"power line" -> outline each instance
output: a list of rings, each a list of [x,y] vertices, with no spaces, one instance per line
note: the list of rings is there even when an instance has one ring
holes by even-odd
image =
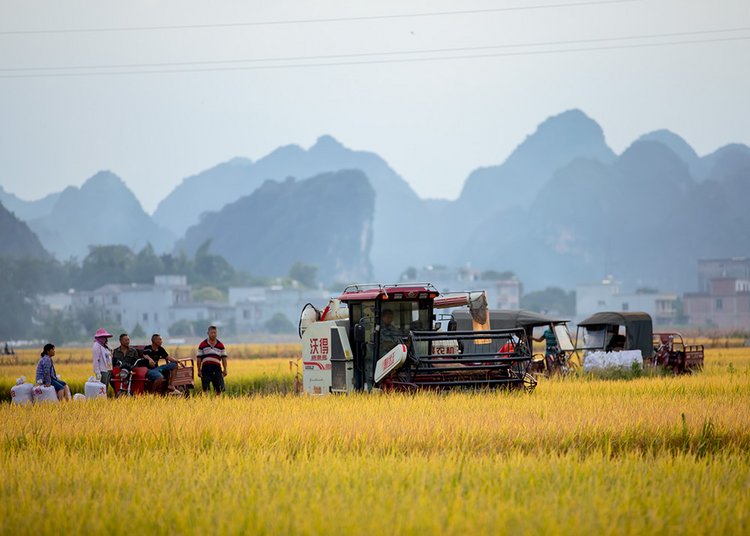
[[[332,18],[285,20],[229,23],[182,25],[160,26],[125,27],[34,30],[0,31],[0,35],[66,34],[75,33],[150,31],[221,28],[299,24],[348,22],[358,21],[443,16],[479,14],[497,12],[519,11],[601,5],[637,2],[644,0],[596,0],[585,2],[573,2],[561,4],[551,4],[470,10],[382,15]]]
[[[77,73],[29,74],[20,74],[0,75],[0,79],[19,78],[46,78],[69,77],[122,75],[157,74],[204,72],[214,72],[264,70],[309,67],[320,67],[419,62],[517,56],[523,56],[580,52],[643,48],[680,45],[750,40],[750,35],[734,37],[666,42],[660,43],[644,43],[638,44],[551,50],[468,55],[456,56],[441,56],[417,58],[399,58],[378,60],[317,63],[306,63],[279,65],[246,66],[157,70],[99,72]]]
[[[97,69],[152,68],[161,67],[176,67],[200,65],[214,65],[261,62],[298,61],[332,59],[341,59],[363,57],[373,57],[395,55],[422,54],[438,54],[510,48],[516,48],[569,45],[645,39],[668,38],[745,31],[750,31],[750,27],[721,29],[628,36],[583,39],[529,43],[490,45],[482,46],[381,52],[340,54],[305,56],[292,56],[250,59],[194,61],[178,62],[142,63],[76,66],[50,67],[0,68],[0,72],[59,71],[64,70]]]

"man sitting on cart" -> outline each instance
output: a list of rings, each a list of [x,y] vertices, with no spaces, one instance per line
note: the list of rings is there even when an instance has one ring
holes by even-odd
[[[120,346],[114,349],[113,354],[113,363],[115,367],[120,367],[125,364],[132,368],[139,358],[138,352],[130,346],[130,339],[128,334],[122,333],[119,337]]]
[[[162,338],[158,333],[151,336],[151,344],[146,346],[143,350],[143,355],[147,359],[149,371],[146,374],[146,379],[152,381],[150,392],[156,392],[165,379],[165,373],[167,373],[169,383],[168,388],[168,393],[178,395],[182,394],[173,386],[177,375],[174,371],[177,366],[178,360],[168,355],[162,344]],[[163,358],[167,362],[163,365],[159,366],[159,360]]]

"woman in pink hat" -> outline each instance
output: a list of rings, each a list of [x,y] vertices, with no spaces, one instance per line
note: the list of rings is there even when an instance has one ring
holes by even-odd
[[[113,337],[105,329],[101,328],[95,333],[95,342],[92,349],[93,357],[93,364],[94,370],[97,380],[101,381],[105,386],[109,385],[112,368],[112,354],[107,343],[109,338]]]

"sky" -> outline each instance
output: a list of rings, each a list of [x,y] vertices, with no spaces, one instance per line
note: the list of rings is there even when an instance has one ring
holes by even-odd
[[[308,149],[320,135],[329,134],[351,149],[376,152],[423,197],[456,199],[470,171],[482,166],[499,165],[546,118],[577,107],[602,126],[608,144],[619,154],[643,133],[665,128],[683,137],[701,156],[729,143],[750,143],[750,2],[743,0],[549,0],[250,1],[132,0],[125,2],[34,0],[0,0],[0,186],[23,199],[33,200],[71,185],[79,186],[101,169],[120,175],[149,213],[185,178],[238,156],[257,160],[278,147],[294,143]]]

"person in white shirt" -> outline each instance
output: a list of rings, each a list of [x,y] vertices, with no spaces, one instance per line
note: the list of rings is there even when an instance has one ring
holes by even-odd
[[[98,381],[108,387],[112,369],[112,353],[108,345],[108,338],[113,337],[105,329],[101,328],[95,333],[95,341],[92,349],[94,373]]]

